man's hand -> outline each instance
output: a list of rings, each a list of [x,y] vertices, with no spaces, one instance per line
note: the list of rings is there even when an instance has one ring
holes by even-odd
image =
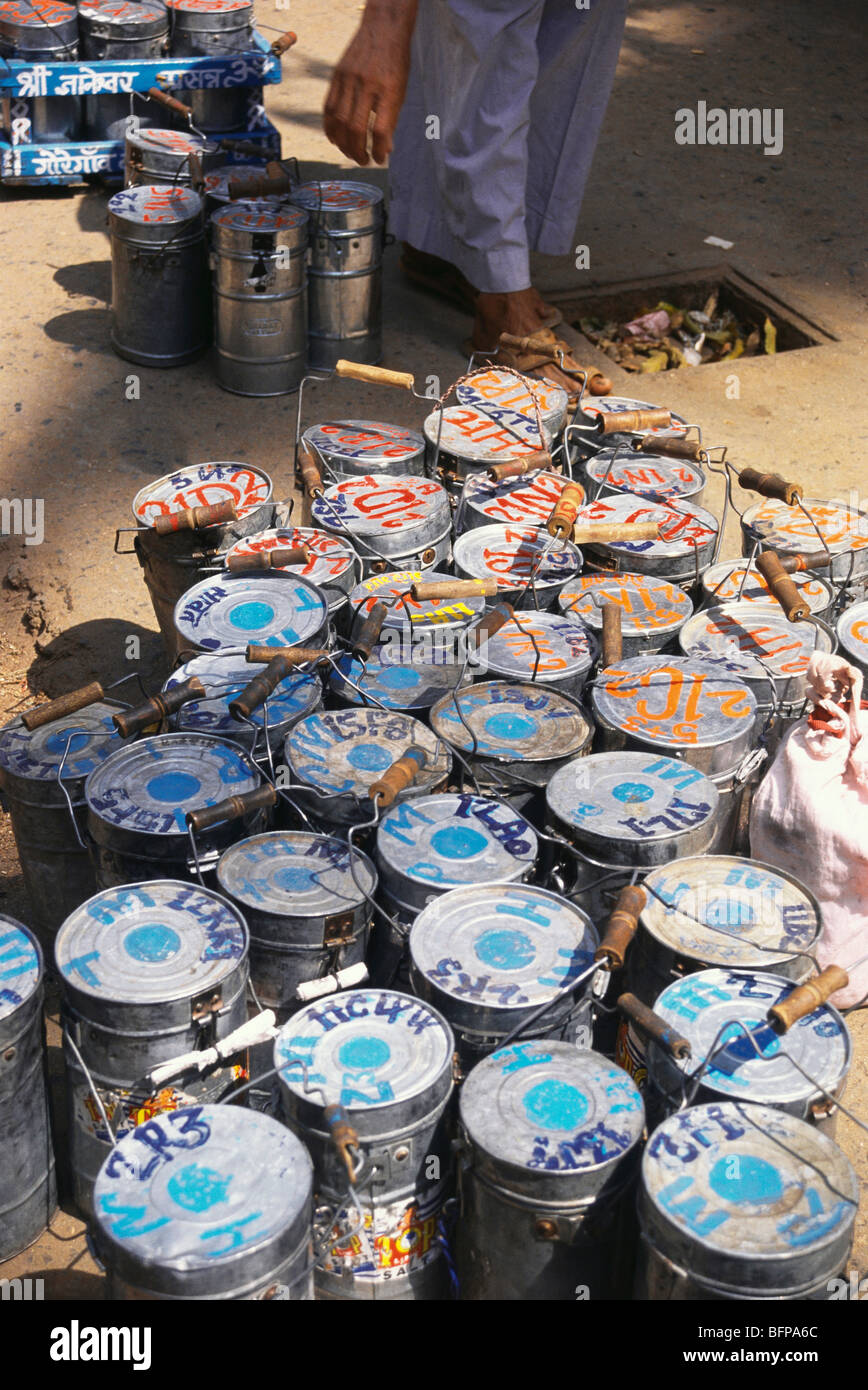
[[[392,148],[392,138],[406,91],[410,62],[410,47],[416,15],[417,0],[368,0],[361,25],[335,69],[324,109],[324,130],[328,139],[359,165],[369,164],[368,134],[371,129],[371,153],[375,163],[383,164]]]

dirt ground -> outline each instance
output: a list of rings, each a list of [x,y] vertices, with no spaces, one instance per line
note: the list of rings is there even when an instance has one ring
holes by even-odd
[[[616,82],[575,240],[589,247],[590,268],[577,271],[574,257],[534,257],[535,284],[562,301],[594,286],[730,263],[819,326],[819,347],[635,380],[583,344],[582,353],[612,375],[615,391],[667,405],[703,426],[707,440],[728,442],[733,459],[802,480],[810,496],[858,498],[863,491],[866,432],[864,197],[859,197],[866,125],[854,94],[861,90],[858,41],[863,8],[852,0],[819,11],[813,0],[658,1],[632,4]],[[45,542],[31,547],[15,536],[0,539],[0,718],[96,677],[107,683],[127,672],[128,637],[140,637],[142,671],[151,690],[164,674],[155,620],[135,559],[113,555],[115,527],[131,525],[130,500],[146,481],[185,464],[212,459],[245,459],[272,475],[278,497],[289,496],[297,399],[245,400],[218,389],[212,357],[168,372],[135,367],[115,356],[108,343],[110,272],[104,189],[0,189],[0,253],[5,272],[0,337],[0,494],[45,501]],[[354,29],[361,6],[346,0],[297,0],[291,9],[255,0],[261,28],[297,30],[300,42],[284,62],[285,82],[267,90],[267,111],[308,177],[323,177],[349,168],[321,133],[320,113],[330,69]],[[470,326],[462,314],[403,284],[394,247],[385,254],[385,363],[446,386],[464,369],[460,346]],[[758,147],[676,146],[674,112],[702,100],[711,105],[768,107],[784,111],[784,151],[770,158]],[[85,1247],[81,1222],[64,1210],[44,1237],[0,1273],[45,1276],[47,1298],[100,1298],[104,1284]],[[305,422],[333,412],[419,425],[424,408],[403,393],[329,382],[306,401]],[[27,922],[28,912],[8,820],[0,815],[0,910]],[[845,1103],[868,1118],[868,1011],[851,1016],[855,1055]],[[842,1115],[837,1136],[865,1183],[868,1178],[868,1135]],[[868,1203],[862,1202],[852,1266],[868,1273]],[[723,554],[737,554],[740,540],[732,523]],[[57,1029],[50,1028],[52,1069],[59,1066]],[[384,171],[363,170],[360,177],[385,185]],[[706,505],[720,508],[716,482],[706,494]],[[730,250],[706,244],[709,235],[732,242]],[[130,376],[139,377],[140,398],[130,399]]]

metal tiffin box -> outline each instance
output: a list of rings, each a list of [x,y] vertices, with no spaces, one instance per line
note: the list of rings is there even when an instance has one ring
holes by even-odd
[[[429,569],[448,559],[451,543],[451,513],[448,495],[437,482],[411,475],[400,475],[380,478],[370,476],[351,478],[327,488],[314,498],[311,507],[312,522],[317,527],[350,541],[361,557],[365,575],[387,571]]]
[[[381,631],[381,642],[404,647],[409,657],[409,649],[416,644],[423,651],[440,650],[454,658],[459,656],[458,635],[483,615],[487,604],[483,596],[413,598],[413,585],[425,582],[450,584],[456,582],[445,571],[409,569],[370,575],[356,586],[350,594],[349,605],[352,616],[350,636],[356,638],[377,603],[385,604],[386,612]]]
[[[168,50],[169,13],[161,0],[81,0],[77,8],[82,57],[89,61],[117,60],[121,62],[139,58],[159,58]],[[88,139],[105,140],[123,139],[129,125],[149,126],[147,111],[155,109],[128,93],[102,93],[83,97],[85,135]]]
[[[94,1241],[108,1273],[110,1296],[116,1300],[196,1300],[295,1301],[312,1299],[312,1163],[302,1143],[282,1125],[268,1116],[230,1106],[196,1105],[157,1115],[122,1138],[105,1160],[94,1186]]]
[[[704,607],[733,603],[762,602],[774,602],[766,581],[753,564],[744,559],[734,559],[720,562],[710,567],[702,576],[701,587]],[[797,573],[788,576],[796,586],[800,597],[809,607],[811,613],[825,621],[829,621],[836,592],[829,581],[811,572]]]
[[[851,606],[842,613],[836,625],[837,638],[844,657],[868,676],[868,602],[861,602]]]
[[[322,686],[318,676],[312,671],[294,672],[281,681],[267,698],[267,712],[263,706],[254,710],[247,721],[235,719],[229,711],[229,705],[266,666],[261,663],[247,663],[241,654],[230,650],[204,653],[179,666],[163,686],[164,691],[169,691],[195,677],[202,681],[206,697],[187,701],[172,717],[173,727],[179,731],[190,731],[210,734],[237,744],[255,757],[264,756],[266,747],[266,713],[268,742],[273,751],[280,749],[285,735],[298,722],[322,706]]]
[[[703,573],[713,559],[720,524],[710,511],[684,499],[656,501],[628,492],[620,492],[585,504],[580,518],[583,525],[637,523],[658,523],[660,538],[637,541],[616,541],[584,544],[586,563],[592,568],[648,574],[687,586],[700,583]]]
[[[562,588],[558,597],[558,607],[563,613],[576,615],[598,635],[602,633],[602,604],[615,603],[620,609],[623,658],[658,652],[669,644],[693,612],[692,600],[678,585],[654,576],[619,572],[615,573],[587,573],[569,580]]]
[[[205,241],[204,203],[191,188],[162,186],[142,183],[115,194],[108,202],[112,263],[111,345],[121,358],[148,366],[169,367],[186,364],[205,350],[211,341],[210,289]]]
[[[847,1025],[838,1010],[826,1003],[815,1009],[781,1035],[768,1019],[769,1012],[797,988],[791,979],[764,971],[714,968],[693,973],[668,985],[654,1002],[654,1012],[690,1044],[690,1056],[677,1059],[665,1053],[651,1040],[648,1045],[646,1102],[650,1128],[684,1104],[704,1104],[719,1100],[746,1101],[768,1105],[819,1125],[832,1138],[837,1114],[832,1096],[842,1096],[852,1058],[852,1043]]]
[[[652,451],[636,450],[620,445],[604,447],[585,461],[583,468],[588,491],[591,496],[608,496],[623,491],[642,497],[684,499],[699,504],[702,500],[707,480],[701,467],[697,463],[654,455]]]
[[[231,182],[245,182],[263,177],[264,167],[262,163],[235,162],[218,166],[204,175],[204,185],[202,192],[207,217],[220,208],[228,205],[233,201],[230,197],[229,186]],[[286,194],[257,195],[255,202],[273,206],[278,206],[286,202]],[[142,0],[132,0],[132,3],[140,4]]]
[[[167,0],[171,22],[171,53],[173,57],[221,57],[250,52],[255,47],[253,31],[254,14],[252,0]],[[250,91],[246,87],[203,89],[181,88],[172,93],[191,106],[193,125],[202,130],[221,132],[247,129]]]
[[[538,406],[544,428],[553,438],[558,435],[566,424],[568,401],[568,393],[554,382],[543,379],[534,380],[502,367],[491,365],[456,385],[455,397],[458,404],[484,411],[493,421],[518,429],[527,418],[536,421],[536,411]]]
[[[322,590],[328,600],[329,620],[344,629],[349,596],[361,576],[362,566],[360,558],[349,541],[314,528],[277,525],[239,540],[223,556],[227,567],[233,563],[246,563],[246,558],[276,549],[307,549],[309,561],[296,564],[273,566],[301,575]]]
[[[183,187],[191,191],[192,178],[191,156],[197,157],[204,175],[217,168],[225,161],[225,154],[220,145],[194,133],[167,128],[154,127],[145,129],[127,129],[125,136],[124,182],[127,188],[137,185]]]
[[[561,1039],[589,1047],[592,1027],[592,967],[599,938],[590,918],[579,907],[549,890],[520,883],[489,883],[451,889],[419,912],[410,933],[410,977],[414,992],[441,1010],[455,1032],[459,1058],[465,1070],[497,1047],[517,1028],[526,1037]],[[537,1018],[532,1018],[546,1002],[551,1005]],[[579,979],[590,971],[584,985]]]
[[[292,797],[324,825],[350,825],[370,821],[373,805],[369,797],[370,788],[410,747],[424,754],[425,761],[410,785],[398,793],[399,801],[437,791],[445,784],[451,765],[451,754],[437,736],[419,720],[399,712],[372,708],[354,708],[315,714],[297,724],[285,740],[285,758],[293,777]]]
[[[174,609],[178,599],[240,539],[262,531],[273,523],[274,510],[272,482],[268,475],[245,462],[221,461],[196,464],[150,482],[137,493],[131,506],[137,529],[133,546],[143,571],[168,657],[175,659],[180,649],[180,639],[174,624]],[[235,516],[214,523],[203,509],[219,506]],[[166,533],[155,528],[158,520],[162,527],[175,526]],[[192,526],[183,524],[189,520],[197,523]]]
[[[642,1159],[639,1207],[641,1242],[634,1297],[644,1300],[827,1300],[830,1280],[841,1274],[850,1252],[858,1200],[858,1181],[850,1163],[834,1142],[798,1118],[764,1105],[727,1102],[684,1109],[663,1122],[651,1135]]]
[[[70,915],[58,935],[54,953],[62,989],[70,1155],[75,1202],[81,1211],[91,1214],[93,1182],[112,1144],[149,1116],[193,1101],[216,1100],[241,1074],[241,1067],[227,1059],[201,1072],[190,1063],[169,1081],[153,1083],[148,1076],[153,1069],[219,1042],[240,1026],[246,1019],[248,933],[242,915],[214,892],[169,878],[100,892]]]
[[[552,688],[577,698],[581,693],[599,652],[599,643],[590,628],[579,618],[570,614],[516,611],[515,615],[484,644],[478,655],[479,668],[490,677]]]
[[[840,581],[863,578],[868,572],[868,513],[857,506],[813,498],[801,498],[799,506],[789,506],[784,502],[772,499],[765,499],[746,509],[741,518],[742,554],[749,555],[757,544],[763,549],[770,548],[783,555],[795,552],[814,552],[820,549],[828,550],[832,557],[828,573],[833,580]]]
[[[662,408],[650,403],[613,395],[598,399],[588,396],[582,396],[579,424],[585,427],[584,432],[569,430],[569,439],[571,450],[575,449],[581,459],[594,452],[592,442],[595,436],[587,429],[587,425],[596,425],[598,418],[601,414],[622,414],[637,411],[654,411]],[[671,425],[640,431],[645,436],[673,436],[680,437],[686,434],[689,428],[686,419],[671,412]],[[607,434],[606,438],[616,442],[624,442],[635,437],[637,432],[634,428]]]
[[[542,526],[547,522],[568,480],[565,476],[549,470],[541,470],[494,483],[484,471],[469,476],[464,485],[455,515],[455,532],[460,534],[474,528],[496,524]]]
[[[400,637],[397,643],[385,642],[375,647],[364,664],[347,654],[340,656],[329,679],[329,689],[342,705],[359,705],[372,703],[425,720],[432,707],[460,685],[465,688],[472,679],[469,669],[463,672],[463,662],[452,660],[448,647],[412,645],[408,639]]]
[[[315,1233],[318,1247],[327,1246],[314,1275],[319,1299],[434,1299],[446,1296],[448,1270],[437,1229],[448,1190],[452,1162],[446,1111],[452,1092],[453,1036],[443,1017],[422,1001],[390,990],[350,990],[304,1008],[284,1025],[275,1043],[284,1119],[312,1154],[315,1177]]]
[[[312,369],[331,368],[341,357],[364,363],[378,363],[382,355],[382,251],[386,233],[383,191],[370,184],[346,180],[308,182],[291,190],[290,199],[297,206],[304,208],[310,219],[309,308],[309,358]]]
[[[493,524],[473,528],[456,538],[453,549],[455,574],[469,579],[494,580],[498,587],[497,599],[488,599],[489,606],[503,598],[525,610],[554,608],[563,587],[575,584],[583,563],[581,551],[570,541],[554,541],[541,526]]]
[[[57,1206],[53,1146],[47,1096],[43,1003],[43,962],[41,948],[26,927],[4,914],[0,914],[0,1139],[0,1262],[11,1258],[35,1241],[51,1220]]]
[[[193,652],[238,649],[248,645],[320,647],[328,629],[328,601],[323,591],[298,574],[279,569],[255,574],[219,574],[202,579],[183,594],[175,604],[174,621],[182,648]]]
[[[467,479],[482,472],[493,464],[524,457],[532,452],[552,449],[552,438],[544,425],[541,437],[538,423],[533,416],[515,415],[510,426],[502,425],[483,407],[456,404],[433,410],[425,419],[423,429],[426,441],[426,468],[430,476],[440,482],[454,495],[459,495]]]
[[[679,760],[649,753],[627,751],[595,754],[566,764],[553,775],[545,790],[548,822],[556,833],[569,841],[583,858],[561,851],[560,870],[565,884],[597,924],[605,919],[621,887],[655,866],[706,851],[714,841],[718,818],[719,793],[716,786],[703,773]]]
[[[456,1238],[456,1263],[462,1299],[468,1300],[610,1299],[628,1296],[635,1244],[634,1182],[644,1119],[642,1100],[630,1078],[600,1055],[559,1042],[519,1042],[498,1050],[477,1065],[463,1083],[460,1095],[459,1215]]]
[[[211,248],[210,263],[214,273],[214,313],[217,356],[217,380],[223,388],[238,394],[262,398],[296,391],[305,371],[307,348],[306,270],[307,220],[305,213],[286,204],[238,201],[220,208],[210,216]]]
[[[406,427],[377,421],[342,419],[311,426],[304,431],[300,442],[315,458],[322,468],[323,477],[331,484],[355,477],[423,476],[425,472],[425,440],[418,432]]]
[[[98,885],[103,888],[165,877],[193,879],[199,869],[203,874],[212,871],[221,850],[237,839],[264,827],[264,810],[254,809],[195,833],[193,844],[187,828],[186,814],[254,791],[262,785],[262,775],[254,762],[236,745],[208,734],[177,732],[147,737],[118,750],[90,774],[85,785],[88,836],[92,844]]]
[[[56,931],[68,914],[97,889],[94,869],[82,838],[87,812],[84,790],[87,776],[123,744],[111,720],[121,706],[99,701],[29,732],[19,714],[0,731],[0,789],[10,817],[21,869],[31,906],[31,918],[44,946],[48,947]]]
[[[79,27],[76,7],[57,0],[3,0],[0,6],[0,57],[31,62],[35,65],[73,61],[79,57]],[[82,105],[80,97],[59,95],[28,97],[22,105],[26,115],[16,115],[15,119],[24,121],[29,130],[26,139],[33,143],[75,140],[80,130]]]

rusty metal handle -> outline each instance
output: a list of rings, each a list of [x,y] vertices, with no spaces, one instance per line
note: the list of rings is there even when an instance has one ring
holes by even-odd
[[[414,600],[455,599],[469,597],[490,597],[498,594],[498,585],[496,580],[471,579],[456,579],[417,582],[411,585],[411,593]]]
[[[778,473],[763,473],[753,468],[747,467],[740,470],[737,476],[739,485],[746,490],[754,491],[765,497],[783,501],[790,506],[794,506],[804,493],[801,485],[787,481]]]
[[[279,58],[297,43],[297,35],[291,31],[287,31],[270,45],[270,50],[274,57]]]
[[[611,602],[604,602],[601,607],[602,619],[602,659],[603,667],[607,668],[620,662],[623,654],[622,621],[622,610],[620,606]]]
[[[789,553],[777,556],[784,572],[788,574],[800,573],[829,567],[832,559],[831,553],[827,551],[806,553]]]
[[[379,801],[382,810],[391,806],[401,792],[411,785],[418,774],[425,766],[426,755],[423,750],[411,747],[394,763],[389,767],[382,777],[370,786],[368,795],[373,802]]]
[[[567,482],[546,523],[546,528],[550,536],[559,540],[567,540],[571,537],[576,520],[584,500],[584,491],[580,484],[573,482]]]
[[[703,445],[699,439],[685,439],[678,437],[661,437],[654,435],[644,435],[635,442],[635,450],[642,452],[677,459],[683,459],[699,463],[703,450]]]
[[[415,385],[414,375],[367,364],[359,363],[340,358],[335,365],[335,374],[341,378],[349,378],[372,384],[393,386],[412,391]]]
[[[543,450],[538,450],[516,458],[500,463],[493,464],[486,469],[486,475],[489,480],[496,483],[508,478],[522,476],[534,471],[551,469],[554,465],[550,452]]]
[[[201,680],[194,676],[184,683],[165,691],[159,692],[135,708],[112,715],[112,722],[120,735],[126,738],[152,725],[160,723],[187,703],[195,699],[200,699],[206,697],[206,690]]]
[[[203,807],[187,813],[185,818],[187,826],[198,833],[217,824],[230,821],[248,814],[256,810],[273,807],[277,800],[277,792],[269,783],[243,794],[227,798],[213,805]]]
[[[626,1017],[644,1034],[658,1045],[670,1056],[677,1060],[690,1058],[692,1051],[689,1041],[680,1035],[663,1019],[645,1005],[633,993],[624,993],[617,999],[617,1008]]]
[[[617,433],[636,433],[659,428],[669,428],[672,422],[670,410],[662,409],[617,412],[601,412],[596,419],[596,431],[602,435]]]
[[[388,611],[386,604],[382,602],[376,602],[373,606],[363,623],[357,637],[353,639],[352,654],[359,661],[366,662],[370,657],[372,651],[380,636]]]
[[[30,733],[47,724],[79,710],[104,698],[104,690],[99,682],[93,682],[80,688],[41,705],[22,715],[22,723]]]
[[[298,470],[301,477],[303,488],[307,497],[311,499],[322,493],[323,483],[321,471],[312,454],[307,449],[300,447],[298,457]]]
[[[472,649],[477,650],[485,642],[495,635],[498,631],[515,617],[515,611],[512,605],[504,600],[498,603],[475,624],[467,629],[468,640]]]
[[[655,522],[611,523],[601,522],[579,525],[574,528],[573,538],[576,544],[607,544],[626,541],[653,540],[659,539],[659,524]]]
[[[222,502],[194,508],[189,508],[157,517],[153,525],[154,532],[159,535],[166,535],[185,530],[199,530],[218,524],[237,521],[237,509],[234,500],[228,499]]]
[[[647,892],[640,885],[626,885],[619,893],[613,910],[608,919],[605,931],[595,954],[595,960],[607,961],[609,971],[623,968],[627,950],[638,927],[639,917],[647,901]]]
[[[289,176],[273,177],[264,175],[259,177],[249,177],[245,179],[230,179],[227,186],[228,194],[231,201],[242,200],[289,193],[291,186]]]
[[[797,622],[809,617],[810,607],[800,594],[796,585],[784,569],[775,550],[766,550],[756,557],[756,569],[766,581],[770,594],[779,604],[789,622]]]
[[[824,1004],[835,992],[846,987],[849,982],[849,974],[842,968],[834,964],[827,967],[811,980],[793,989],[789,995],[768,1010],[767,1019],[783,1034],[798,1021]]]
[[[349,1117],[344,1107],[337,1103],[324,1107],[324,1119],[331,1132],[331,1137],[344,1163],[350,1184],[356,1185],[356,1173],[350,1148],[358,1148],[358,1134],[349,1121]]]
[[[160,88],[155,86],[146,90],[146,96],[174,113],[179,114],[187,120],[192,119],[192,109]]]
[[[282,655],[276,654],[268,663],[265,670],[255,676],[241,692],[228,703],[228,711],[234,719],[250,718],[254,711],[260,707],[276,688],[291,672],[292,668]]]
[[[285,660],[289,666],[294,667],[306,664],[317,664],[330,658],[326,649],[319,649],[300,647],[279,647],[255,644],[247,644],[245,655],[248,664],[270,664],[275,657],[279,656]]]
[[[226,566],[229,571],[234,573],[273,569],[296,564],[307,564],[310,559],[310,553],[306,546],[297,547],[274,547],[270,549],[227,556]]]

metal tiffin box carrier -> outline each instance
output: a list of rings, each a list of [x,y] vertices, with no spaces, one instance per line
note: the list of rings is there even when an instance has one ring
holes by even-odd
[[[481,410],[493,420],[506,426],[518,428],[527,418],[536,421],[536,409],[539,408],[544,428],[554,437],[560,433],[566,423],[568,402],[568,393],[561,387],[547,379],[532,380],[506,368],[491,365],[456,385],[455,397],[458,404]]]
[[[479,653],[479,666],[490,678],[522,682],[555,689],[576,698],[580,695],[599,652],[599,643],[592,631],[581,619],[571,614],[516,611],[514,616],[484,644]]]
[[[306,563],[273,566],[299,574],[322,590],[327,599],[330,621],[342,625],[347,610],[349,595],[361,576],[361,560],[349,541],[314,528],[287,525],[271,527],[239,540],[229,548],[224,557],[227,565],[246,563],[249,557],[261,555],[275,549],[306,549],[310,558]]]
[[[448,495],[437,482],[411,475],[399,475],[382,478],[368,476],[349,479],[327,488],[313,500],[311,507],[312,522],[317,527],[350,541],[361,557],[365,576],[386,571],[429,569],[448,559],[451,543],[451,513]]]
[[[254,47],[253,28],[254,14],[252,0],[167,0],[171,22],[171,52],[174,57],[228,56],[250,52]],[[205,131],[222,132],[247,128],[250,90],[241,86],[233,88],[208,89],[181,89],[173,94],[191,105],[193,126]]]
[[[523,1037],[556,1038],[589,1047],[592,1028],[592,979],[581,980],[592,968],[599,937],[589,917],[578,906],[548,890],[515,882],[477,885],[452,889],[420,911],[410,932],[410,977],[414,992],[442,1011],[455,1033],[459,1058],[465,1070],[500,1045],[517,1028]],[[534,1017],[547,1001],[550,1006]]]
[[[193,173],[192,156],[198,160],[204,175],[218,168],[225,161],[225,153],[218,144],[192,132],[156,127],[142,128],[127,128],[124,140],[124,182],[127,188],[135,185],[182,187],[192,191]]]
[[[48,1225],[57,1207],[53,1146],[47,1096],[44,1026],[43,1021],[43,962],[41,948],[28,930],[13,919],[0,913],[0,1113],[0,1262],[11,1258],[31,1244]]]
[[[770,548],[783,555],[795,552],[814,552],[820,549],[828,550],[832,557],[828,573],[834,581],[862,580],[868,571],[868,513],[857,506],[812,498],[801,498],[799,507],[790,507],[784,502],[767,498],[746,509],[741,519],[742,554],[749,555],[757,543],[761,549]]]
[[[564,586],[575,583],[583,562],[581,551],[569,541],[555,542],[541,526],[494,524],[472,528],[455,539],[453,551],[456,574],[469,579],[494,580],[498,586],[497,599],[488,599],[489,605],[503,598],[525,610],[554,608]]]
[[[167,10],[162,0],[81,0],[77,7],[82,58],[91,61],[118,60],[122,62],[138,58],[160,58],[168,49],[169,20]],[[103,92],[98,95],[83,97],[85,137],[96,140],[122,140],[129,125],[151,125],[147,112],[154,109],[127,93],[115,95]]]
[[[422,1001],[390,990],[350,990],[301,1009],[281,1030],[273,1048],[286,1123],[303,1140],[314,1161],[316,1199],[315,1230],[318,1247],[327,1246],[314,1274],[318,1298],[423,1300],[444,1297],[448,1286],[446,1258],[437,1232],[452,1167],[446,1111],[452,1091],[453,1035],[442,1016]]]
[[[631,1079],[601,1055],[560,1042],[517,1042],[493,1053],[471,1071],[460,1092],[459,1214],[455,1246],[460,1295],[466,1300],[608,1299],[628,1296],[635,1243],[634,1178],[645,1117],[641,1097]]]
[[[386,477],[396,475],[425,475],[425,441],[418,432],[408,428],[378,421],[342,419],[309,426],[301,436],[301,443],[321,465],[323,477],[331,484],[355,477]]]
[[[697,503],[701,503],[706,483],[706,476],[700,466],[687,460],[680,460],[654,455],[652,450],[640,451],[619,445],[605,447],[585,461],[584,470],[588,491],[591,496],[608,496],[622,491],[656,499],[670,497],[674,500],[684,499]]]
[[[79,27],[76,7],[53,0],[4,0],[0,7],[0,57],[29,61],[37,65],[75,60],[79,54]],[[12,115],[29,130],[25,138],[34,143],[74,140],[79,133],[82,112],[80,98],[76,96],[35,96],[15,105],[18,111],[24,108],[25,115]]]
[[[615,573],[587,573],[569,580],[562,588],[558,597],[558,607],[562,612],[576,615],[598,635],[602,633],[602,604],[611,603],[619,606],[621,619],[622,653],[624,658],[658,652],[670,643],[693,612],[693,605],[689,596],[677,585],[653,576],[619,572]]]
[[[641,1243],[634,1296],[650,1301],[730,1299],[745,1300],[826,1300],[829,1296],[829,1281],[843,1271],[851,1248],[858,1201],[858,1181],[850,1163],[834,1142],[798,1118],[764,1105],[727,1102],[682,1110],[662,1123],[651,1136],[642,1159],[639,1207]]]
[[[482,472],[493,464],[524,457],[533,452],[552,449],[552,437],[543,424],[542,436],[534,415],[514,414],[510,426],[502,425],[483,407],[456,404],[433,410],[425,419],[423,429],[426,441],[426,465],[429,475],[444,485],[452,495],[459,495],[467,479]]]
[[[620,492],[586,504],[581,513],[582,524],[591,525],[596,522],[615,524],[648,522],[659,524],[659,538],[655,540],[601,542],[597,544],[585,543],[584,550],[586,562],[590,568],[653,575],[684,586],[697,585],[713,557],[718,536],[719,522],[710,511],[684,499],[657,501],[627,492]]]
[[[268,1116],[227,1105],[194,1105],[159,1114],[124,1136],[104,1161],[94,1187],[94,1242],[108,1273],[110,1296],[117,1300],[200,1300],[295,1301],[312,1299],[312,1163],[302,1143],[282,1125]]]
[[[704,608],[722,604],[756,602],[774,602],[766,581],[753,564],[744,559],[720,561],[704,572],[701,583]],[[834,587],[828,580],[808,571],[788,575],[798,590],[799,596],[808,606],[812,614],[824,620],[829,620],[835,595]]]
[[[244,920],[235,908],[211,891],[170,878],[102,891],[71,914],[57,936],[55,958],[63,993],[64,1058],[66,1067],[70,1154],[75,1202],[81,1211],[91,1213],[93,1181],[114,1142],[153,1114],[193,1101],[216,1100],[241,1075],[240,1064],[224,1060],[200,1073],[192,1064],[168,1081],[153,1083],[148,1075],[156,1067],[211,1046],[230,1035],[246,1020],[248,934]]]
[[[255,645],[319,647],[327,633],[329,608],[326,596],[319,588],[298,574],[278,569],[255,574],[219,574],[202,579],[179,598],[174,609],[174,623],[184,648],[191,651],[214,651]]]
[[[475,528],[493,524],[545,526],[568,480],[565,476],[548,470],[540,470],[494,483],[484,471],[470,475],[464,485],[455,516],[456,535]]]
[[[242,654],[229,650],[203,653],[177,667],[164,686],[164,691],[169,691],[195,677],[202,681],[206,697],[188,701],[171,718],[176,730],[211,734],[238,744],[254,757],[264,755],[266,745],[266,712],[263,706],[251,712],[248,722],[233,718],[228,706],[266,666],[261,663],[247,663]],[[310,671],[293,672],[279,683],[267,699],[267,720],[268,742],[273,751],[279,749],[287,732],[299,721],[322,706],[322,685],[317,675]]]

